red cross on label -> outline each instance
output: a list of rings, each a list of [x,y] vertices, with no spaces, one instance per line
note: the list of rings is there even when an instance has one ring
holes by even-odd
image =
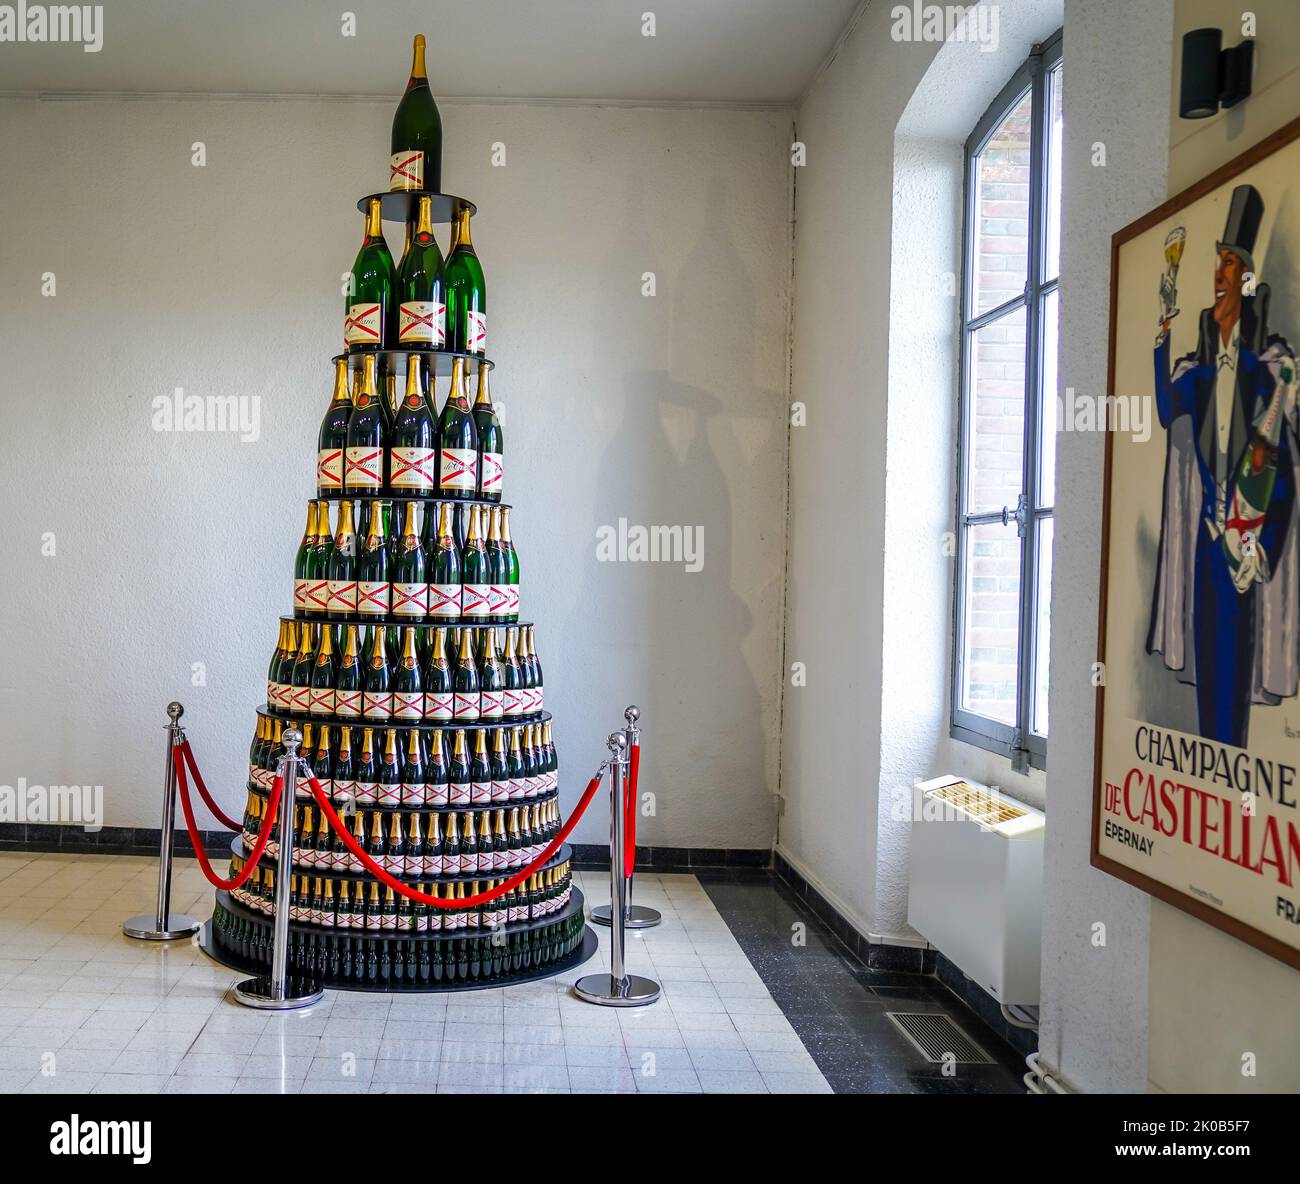
[[[430,602],[429,610],[432,615],[439,616],[458,617],[461,612],[461,585],[447,585],[429,584]]]
[[[443,488],[472,489],[476,487],[476,454],[463,450],[442,449],[441,454],[441,471],[440,480]],[[468,456],[464,458],[456,454],[460,452],[468,452]]]
[[[436,484],[436,478],[426,470],[426,466],[434,462],[434,450],[393,448],[391,452],[391,463],[392,467],[391,482],[393,486],[422,489],[431,488]]]
[[[389,588],[389,583],[359,583],[358,588],[357,610],[361,613],[384,615],[388,614]]]
[[[490,585],[473,585],[467,584],[462,586],[463,606],[463,616],[488,616],[490,609]]]
[[[441,306],[429,305],[430,310],[427,314],[419,312],[420,304],[412,303],[403,303],[400,307],[400,315],[402,322],[399,333],[399,341],[424,341],[441,340],[434,325],[434,318]]]
[[[392,584],[393,601],[392,614],[406,616],[423,616],[427,611],[425,592],[427,585],[419,584],[396,584]]]
[[[308,583],[304,589],[305,605],[309,609],[313,606],[322,611],[328,610],[328,581],[321,581],[316,583]]]
[[[379,488],[382,483],[382,476],[378,469],[382,464],[383,450],[367,452],[362,448],[348,448],[347,453],[347,484],[368,487]],[[378,461],[379,465],[374,464]]]
[[[344,583],[332,580],[329,591],[329,605],[331,609],[336,610],[340,608],[355,608],[357,585],[353,583]]]
[[[363,697],[362,691],[349,691],[339,690],[336,694],[336,715],[341,716],[356,716],[360,714]]]
[[[319,485],[328,488],[338,488],[341,484],[341,476],[343,449],[338,449],[331,451],[322,450],[318,454],[317,472]]]
[[[484,492],[495,491],[501,487],[503,478],[503,466],[500,458],[500,454],[485,452],[482,455],[482,488]]]
[[[345,319],[345,340],[352,343],[360,339],[371,338],[376,344],[381,341],[379,330],[366,323],[373,318],[377,321],[381,308],[379,304],[352,305]]]
[[[423,183],[423,154],[420,150],[403,154],[394,154],[390,160],[390,190],[420,189]]]

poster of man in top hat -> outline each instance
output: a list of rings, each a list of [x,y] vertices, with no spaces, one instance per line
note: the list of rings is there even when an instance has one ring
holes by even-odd
[[[1232,192],[1225,229],[1215,248],[1213,304],[1200,313],[1196,349],[1171,361],[1170,324],[1176,315],[1176,277],[1183,246],[1183,227],[1174,227],[1165,240],[1166,270],[1160,281],[1161,316],[1154,354],[1156,405],[1166,442],[1160,533],[1146,649],[1195,689],[1198,733],[1206,739],[1243,748],[1248,744],[1251,706],[1277,703],[1296,694],[1300,665],[1300,575],[1296,562],[1298,460],[1295,359],[1288,341],[1268,330],[1269,286],[1260,281],[1256,245],[1265,206],[1255,186],[1241,183]]]

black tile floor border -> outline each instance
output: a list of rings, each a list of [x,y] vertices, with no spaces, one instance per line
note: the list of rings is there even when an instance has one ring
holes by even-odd
[[[769,870],[701,869],[694,873],[835,1093],[1025,1094],[1023,1058],[933,974],[866,966],[841,942],[829,924],[815,914],[807,901]],[[956,1065],[952,1076],[924,1059],[886,1017],[887,1011],[917,1011],[946,1014],[997,1061],[991,1065]]]
[[[2,823],[0,827],[0,851],[58,852],[118,855],[158,855],[161,831],[157,828],[104,827],[95,831],[88,831],[78,826],[22,823]],[[203,843],[209,852],[227,850],[231,836],[228,831],[200,831]],[[176,855],[193,856],[193,848],[187,831],[178,828],[174,833],[173,850]]]
[[[727,849],[660,847],[638,847],[635,865],[637,872],[689,873],[701,869],[733,868],[764,869],[770,868],[772,853],[766,849]],[[608,844],[572,844],[574,852],[574,865],[581,870],[608,870],[611,863]]]

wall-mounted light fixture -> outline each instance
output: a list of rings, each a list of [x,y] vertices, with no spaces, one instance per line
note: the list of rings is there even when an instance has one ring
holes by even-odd
[[[1216,114],[1220,107],[1230,108],[1250,95],[1254,40],[1245,40],[1234,48],[1222,49],[1222,30],[1215,28],[1203,28],[1188,32],[1183,38],[1179,115],[1187,119],[1207,118]]]

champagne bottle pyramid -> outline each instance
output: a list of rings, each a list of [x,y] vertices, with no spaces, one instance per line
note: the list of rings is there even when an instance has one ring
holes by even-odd
[[[411,77],[393,120],[388,190],[359,200],[365,230],[344,301],[343,352],[332,361],[331,395],[317,434],[316,491],[292,569],[292,612],[282,616],[252,745],[242,833],[231,842],[231,873],[242,870],[264,826],[271,825],[267,853],[241,888],[219,891],[205,946],[221,962],[263,974],[271,963],[277,853],[282,842],[292,854],[288,970],[341,989],[423,991],[485,987],[549,976],[591,957],[596,940],[583,923],[583,897],[572,882],[571,849],[566,843],[520,884],[493,898],[490,892],[543,853],[560,828],[557,762],[532,624],[520,620],[519,561],[503,496],[506,447],[490,391],[484,272],[471,240],[472,202],[440,192],[442,124],[425,69],[423,36],[415,39]],[[269,806],[288,727],[303,735],[297,796],[269,823]],[[406,250],[395,265],[383,231],[384,221],[404,223]],[[372,866],[351,850],[313,794],[316,786]],[[453,907],[408,898],[373,873],[373,865],[413,891]],[[452,227],[445,257],[435,238],[438,224]]]

